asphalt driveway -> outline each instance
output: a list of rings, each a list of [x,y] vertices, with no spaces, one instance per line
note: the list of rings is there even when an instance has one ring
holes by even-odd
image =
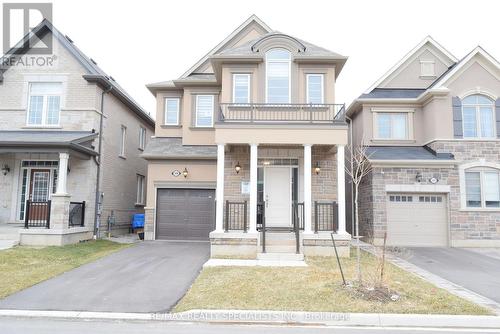
[[[488,298],[500,303],[500,249],[474,249],[452,248],[408,248],[401,257],[413,264],[445,279],[459,285]]]
[[[125,312],[157,312],[170,310],[185,293],[199,273],[203,264],[209,257],[209,242],[185,242],[151,241],[140,243],[91,263],[87,264],[0,300],[0,309],[57,310]]]

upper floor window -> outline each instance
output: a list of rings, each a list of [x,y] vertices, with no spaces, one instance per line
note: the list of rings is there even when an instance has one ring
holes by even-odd
[[[124,158],[125,156],[126,138],[126,132],[127,128],[123,125],[121,127],[120,147],[119,156]]]
[[[307,103],[312,104],[320,104],[324,103],[324,78],[323,74],[307,74]]]
[[[140,126],[139,129],[139,148],[140,150],[144,150],[146,145],[146,130],[144,127]]]
[[[495,137],[494,101],[483,95],[472,95],[462,99],[463,125],[463,133],[465,138],[491,138]]]
[[[474,208],[500,208],[500,172],[498,169],[490,168],[472,168],[465,171],[466,201],[466,206]]]
[[[136,204],[141,205],[145,204],[145,176],[138,174],[137,175],[137,183],[136,188],[137,186],[136,200]]]
[[[284,49],[272,49],[266,53],[266,103],[290,103],[290,93],[291,85],[290,81],[291,65],[291,56],[290,52]]]
[[[250,103],[250,74],[233,74],[233,103],[244,104]]]
[[[179,125],[179,108],[180,102],[179,98],[166,98],[165,101],[165,107],[164,124],[167,125]]]
[[[213,127],[214,105],[214,95],[196,95],[196,104],[195,127]]]
[[[402,113],[393,112],[389,113],[376,113],[377,123],[377,128],[376,135],[377,139],[382,139],[403,140],[408,139],[408,113]]]
[[[62,91],[62,83],[56,82],[34,82],[29,84],[29,96],[28,107],[27,124],[29,125],[50,126],[59,125],[60,113],[60,107]]]

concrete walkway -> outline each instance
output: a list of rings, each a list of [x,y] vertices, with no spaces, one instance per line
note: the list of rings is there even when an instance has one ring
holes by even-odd
[[[203,265],[209,257],[209,243],[201,242],[181,242],[152,241],[137,243],[131,247],[75,269],[12,295],[0,301],[0,309],[45,310],[76,311],[135,312],[165,312],[171,309],[185,293],[199,273]]]

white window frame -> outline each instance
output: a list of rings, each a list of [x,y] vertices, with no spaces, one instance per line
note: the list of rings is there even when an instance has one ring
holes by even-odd
[[[137,175],[136,188],[136,205],[145,205],[145,180],[146,180],[145,176],[140,174],[135,174]]]
[[[120,143],[120,147],[119,156],[123,158],[127,157],[126,156],[126,143],[127,127],[123,125],[121,125]]]
[[[480,95],[486,98],[491,101],[491,104],[464,104],[463,101],[461,107],[462,117],[462,128],[463,138],[470,139],[478,138],[485,139],[497,139],[496,123],[496,119],[495,102],[488,96],[480,93],[476,93],[466,96],[460,100],[464,101],[465,98],[473,96]],[[483,107],[487,107],[487,106],[492,108],[492,130],[493,128],[492,136],[485,137],[482,133],[481,126],[481,117],[480,108]],[[464,111],[464,107],[474,107],[475,111],[476,123],[476,136],[466,136],[465,132]]]
[[[266,103],[269,103],[268,90],[268,72],[269,62],[286,63],[284,62],[288,63],[288,75],[288,102],[286,103],[290,104],[291,102],[291,87],[292,75],[291,71],[292,55],[290,51],[284,48],[272,48],[266,52],[265,66],[266,66],[265,88],[265,99]],[[287,60],[269,60],[267,55],[269,51],[277,50],[277,49],[286,51],[290,54],[290,58]]]
[[[147,130],[143,126],[139,126],[139,145],[138,149],[140,150],[144,150],[146,145],[146,140]]]
[[[372,108],[373,116],[373,136],[374,140],[383,141],[404,141],[413,140],[413,117],[414,109],[392,109]],[[404,114],[406,118],[406,138],[393,138],[392,133],[393,132],[392,125],[392,120],[391,123],[391,138],[383,138],[379,136],[378,118],[380,114]]]
[[[63,93],[64,89],[63,82],[55,81],[32,81],[28,83],[28,95],[27,99],[26,120],[26,125],[30,127],[60,127],[61,119],[61,111],[63,100]],[[38,96],[42,96],[43,101],[42,104],[41,124],[34,123],[30,123],[31,98],[32,94],[32,84],[61,84],[61,92],[58,94],[53,94],[35,95]],[[59,101],[58,120],[57,124],[48,124],[48,97],[52,96],[59,96]]]
[[[485,172],[497,171],[500,175],[500,164],[488,162],[482,159],[478,161],[460,165],[459,168],[460,190],[460,195],[461,211],[496,211],[500,212],[500,207],[486,207],[485,204],[483,181],[483,177],[482,173]],[[480,172],[481,200],[481,207],[471,207],[467,206],[467,194],[465,174],[468,172]]]
[[[233,73],[232,80],[233,85],[232,94],[232,102],[236,104],[249,104],[250,102],[251,81],[251,75],[248,73]],[[247,79],[247,102],[241,103],[243,102],[236,102],[235,97],[236,99],[236,78],[237,76],[246,77]]]
[[[195,118],[195,127],[202,128],[208,128],[213,127],[214,122],[215,102],[215,96],[211,94],[198,94],[200,95],[196,95]],[[210,97],[211,99],[212,111],[211,120],[211,124],[209,125],[199,125],[198,122],[198,114],[199,98],[202,97]]]
[[[420,69],[421,73],[420,76],[426,78],[431,78],[436,77],[435,66],[435,61],[433,60],[420,60]],[[426,73],[425,70],[427,66],[428,66],[430,65],[432,69],[432,73]]]
[[[324,104],[324,97],[325,93],[324,84],[324,74],[320,73],[310,73],[306,75],[306,102],[307,104],[311,104],[310,100],[309,91],[309,81],[310,77],[317,76],[319,76],[321,79],[321,101],[318,103],[313,103],[316,104]]]
[[[179,125],[180,117],[180,99],[178,98],[172,98],[168,97],[164,99],[164,125],[171,126],[177,126]],[[168,123],[167,119],[167,111],[168,101],[170,100],[175,100],[177,103],[176,118],[176,122],[174,123]]]

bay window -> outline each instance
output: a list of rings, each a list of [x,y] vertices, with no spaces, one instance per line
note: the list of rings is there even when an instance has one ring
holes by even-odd
[[[484,95],[472,95],[462,99],[463,129],[464,138],[495,138],[495,128],[494,105],[493,101]]]
[[[290,81],[291,73],[291,56],[290,52],[284,49],[272,49],[266,53],[266,102],[279,104],[282,103],[290,103],[290,93],[291,85]]]
[[[58,82],[33,82],[29,84],[28,112],[27,119],[27,125],[44,126],[54,126],[59,125],[61,97],[62,93],[62,83]]]

